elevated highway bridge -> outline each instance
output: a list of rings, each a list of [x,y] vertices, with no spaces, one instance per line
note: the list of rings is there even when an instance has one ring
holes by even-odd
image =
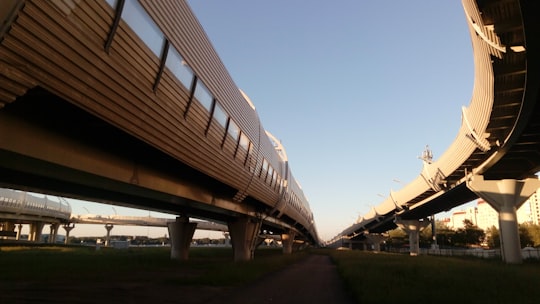
[[[469,105],[462,108],[462,123],[454,142],[437,160],[425,158],[420,175],[400,190],[389,194],[385,200],[335,237],[329,244],[337,244],[343,239],[358,239],[382,233],[399,226],[414,235],[411,239],[411,255],[418,251],[418,231],[428,223],[427,218],[431,215],[447,210],[481,197],[499,212],[499,223],[503,259],[509,263],[521,263],[516,216],[516,210],[540,186],[540,182],[535,175],[540,169],[540,24],[539,20],[540,6],[537,1],[501,0],[486,1],[462,0],[471,38],[475,68],[475,77],[473,93]]]
[[[45,224],[51,225],[51,236],[49,240],[55,239],[59,226],[64,224],[69,223],[71,215],[71,206],[67,202],[48,199],[47,197],[40,197],[34,196],[25,192],[15,191],[8,189],[0,189],[0,237],[20,239],[22,227],[23,224],[29,225],[29,232],[28,241],[39,241]]]
[[[131,226],[139,226],[168,227],[175,224],[176,219],[164,218],[114,215],[109,215],[105,216],[89,214],[80,215],[72,214],[72,210],[70,204],[64,198],[51,199],[46,196],[40,197],[30,193],[0,188],[0,238],[20,240],[23,225],[29,225],[29,231],[28,241],[35,242],[39,242],[45,225],[50,225],[49,243],[55,243],[58,233],[59,228],[62,227],[66,230],[66,237],[65,242],[68,243],[70,231],[75,228],[75,224],[103,224],[107,230],[107,241],[109,238],[110,232],[114,225]],[[203,230],[227,232],[229,228],[224,224],[191,219],[190,223],[195,224],[197,229]]]
[[[261,230],[284,236],[284,253],[290,253],[293,244],[321,245],[309,203],[298,181],[294,177],[284,148],[263,126],[253,103],[234,83],[186,1],[112,0],[72,1],[0,0],[0,186],[9,188],[157,211],[178,215],[179,219],[170,229],[173,242],[172,258],[185,258],[196,224],[188,222],[190,217],[226,223],[232,240],[235,260],[251,260]]]

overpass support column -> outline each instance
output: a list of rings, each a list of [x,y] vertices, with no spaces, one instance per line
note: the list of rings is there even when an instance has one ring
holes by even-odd
[[[225,244],[226,246],[230,246],[231,244],[230,240],[230,236],[228,232],[223,232],[223,233],[225,240]]]
[[[7,233],[4,237],[0,237],[1,238],[3,238],[8,239],[10,234],[15,232],[15,223],[11,222],[5,222],[1,224],[0,231],[6,231]]]
[[[306,248],[307,248],[308,243],[304,241],[298,240],[300,241],[294,242],[293,243],[293,251],[300,251]]]
[[[295,237],[296,236],[296,232],[289,230],[288,233],[285,233],[281,235],[282,244],[283,248],[283,254],[291,254],[293,250],[293,246]]]
[[[370,233],[365,235],[368,241],[374,245],[374,252],[380,252],[380,244],[387,238],[381,234],[372,234]]]
[[[261,226],[261,222],[254,219],[250,219],[249,217],[241,217],[233,221],[228,223],[228,227],[232,243],[234,258],[235,261],[248,261],[253,259],[255,248],[257,244],[259,232]]]
[[[511,264],[517,264],[522,263],[522,259],[520,242],[516,210],[540,187],[540,180],[537,178],[530,178],[523,180],[506,179],[500,180],[484,180],[483,176],[479,175],[474,175],[467,182],[467,187],[480,197],[490,204],[499,214],[499,225],[501,249],[502,257],[505,262]]]
[[[176,221],[167,223],[168,231],[171,244],[171,259],[178,260],[188,260],[189,254],[189,248],[195,231],[198,223],[189,223],[189,217],[186,216],[176,217]]]
[[[56,243],[56,239],[58,234],[59,223],[54,223],[50,225],[50,229],[49,240],[48,240],[50,244]]]
[[[427,220],[405,220],[397,218],[395,222],[397,226],[404,230],[409,236],[410,256],[416,256],[420,253],[419,244],[419,233],[431,223]]]
[[[114,224],[107,224],[106,223],[105,228],[107,231],[105,242],[105,245],[107,248],[110,244],[110,233],[114,226],[112,225]]]
[[[16,239],[17,241],[20,240],[21,235],[23,226],[22,224],[18,224],[18,228],[16,236]]]
[[[29,242],[30,241],[35,242],[39,242],[41,238],[42,230],[44,226],[44,223],[42,222],[34,222],[30,224]]]
[[[64,224],[63,227],[66,231],[66,235],[65,239],[64,244],[69,244],[69,239],[70,231],[76,226],[72,223],[67,223],[69,224]]]

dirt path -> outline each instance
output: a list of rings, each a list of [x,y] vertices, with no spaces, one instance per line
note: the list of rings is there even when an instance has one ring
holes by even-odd
[[[302,261],[278,272],[266,276],[250,284],[229,291],[222,295],[218,298],[208,302],[208,304],[228,303],[235,304],[258,304],[277,303],[281,304],[292,303],[298,304],[307,303],[313,304],[322,303],[326,304],[329,303],[344,304],[355,303],[345,290],[336,268],[329,257],[325,255],[311,255]]]

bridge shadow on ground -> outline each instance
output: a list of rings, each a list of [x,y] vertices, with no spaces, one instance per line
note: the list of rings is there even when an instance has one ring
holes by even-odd
[[[242,303],[352,303],[343,286],[335,266],[328,256],[305,252],[282,256],[280,248],[256,249],[254,260],[249,262],[233,262],[231,248],[191,248],[189,261],[170,261],[168,248],[158,247],[120,249],[77,246],[62,246],[0,243],[0,303],[181,303],[185,304]]]

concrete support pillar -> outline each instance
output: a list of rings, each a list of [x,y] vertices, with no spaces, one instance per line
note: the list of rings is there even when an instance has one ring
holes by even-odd
[[[54,223],[50,225],[50,230],[48,242],[52,244],[56,243],[56,241],[58,233],[58,229],[60,224],[58,223]]]
[[[397,218],[395,222],[397,226],[404,230],[409,236],[409,251],[411,256],[416,256],[420,253],[419,240],[419,233],[430,224],[430,220],[405,220]]]
[[[65,229],[66,233],[65,241],[64,242],[66,245],[69,244],[69,239],[70,231],[75,227],[74,223],[66,223],[68,224],[64,224],[63,227]]]
[[[282,244],[283,248],[283,254],[291,254],[293,250],[294,238],[295,240],[296,233],[295,231],[289,230],[288,233],[285,233],[281,235]]]
[[[233,221],[228,223],[228,229],[231,237],[234,259],[236,261],[248,261],[253,259],[254,251],[258,238],[261,222],[257,220],[246,217],[241,217]]]
[[[41,238],[42,230],[44,226],[44,223],[42,222],[34,222],[30,224],[29,241],[35,242],[39,242]]]
[[[22,224],[18,224],[18,228],[16,238],[17,241],[20,240],[21,235],[23,226]]]
[[[107,231],[105,242],[105,246],[108,247],[110,244],[110,232],[113,228],[114,227],[113,224],[107,224],[106,223],[105,228]]]
[[[7,231],[13,232],[15,229],[15,223],[11,222],[6,222],[4,225],[4,230]]]
[[[1,237],[0,238],[8,239],[12,237],[13,236],[8,236],[12,233],[14,233],[15,229],[15,223],[7,221],[3,223],[2,222],[0,229],[0,231],[4,231],[6,232],[5,236]]]
[[[229,233],[227,232],[223,232],[223,233],[225,240],[225,246],[231,246],[230,237]]]
[[[380,252],[380,244],[387,238],[381,234],[374,234],[370,233],[365,235],[367,239],[374,247],[374,252]]]
[[[297,240],[297,241],[293,243],[293,248],[292,248],[294,252],[300,251],[306,248],[308,243],[300,240]]]
[[[437,239],[436,224],[435,215],[432,215],[431,218],[431,222],[432,238],[432,242],[431,249],[439,249],[439,247],[437,243]]]
[[[502,180],[484,180],[483,176],[479,175],[475,175],[467,181],[467,187],[492,206],[499,214],[499,228],[502,258],[506,263],[513,264],[517,264],[522,263],[522,259],[520,242],[516,210],[540,187],[540,180],[537,178],[530,178],[523,180],[504,179]]]
[[[189,254],[189,250],[192,239],[198,223],[189,223],[189,217],[182,216],[176,218],[176,221],[167,223],[168,231],[171,244],[171,259],[180,260],[188,260]]]
[[[261,235],[257,235],[255,243],[255,248],[254,246],[255,250],[257,248],[264,243],[265,239],[266,238],[259,236]]]

